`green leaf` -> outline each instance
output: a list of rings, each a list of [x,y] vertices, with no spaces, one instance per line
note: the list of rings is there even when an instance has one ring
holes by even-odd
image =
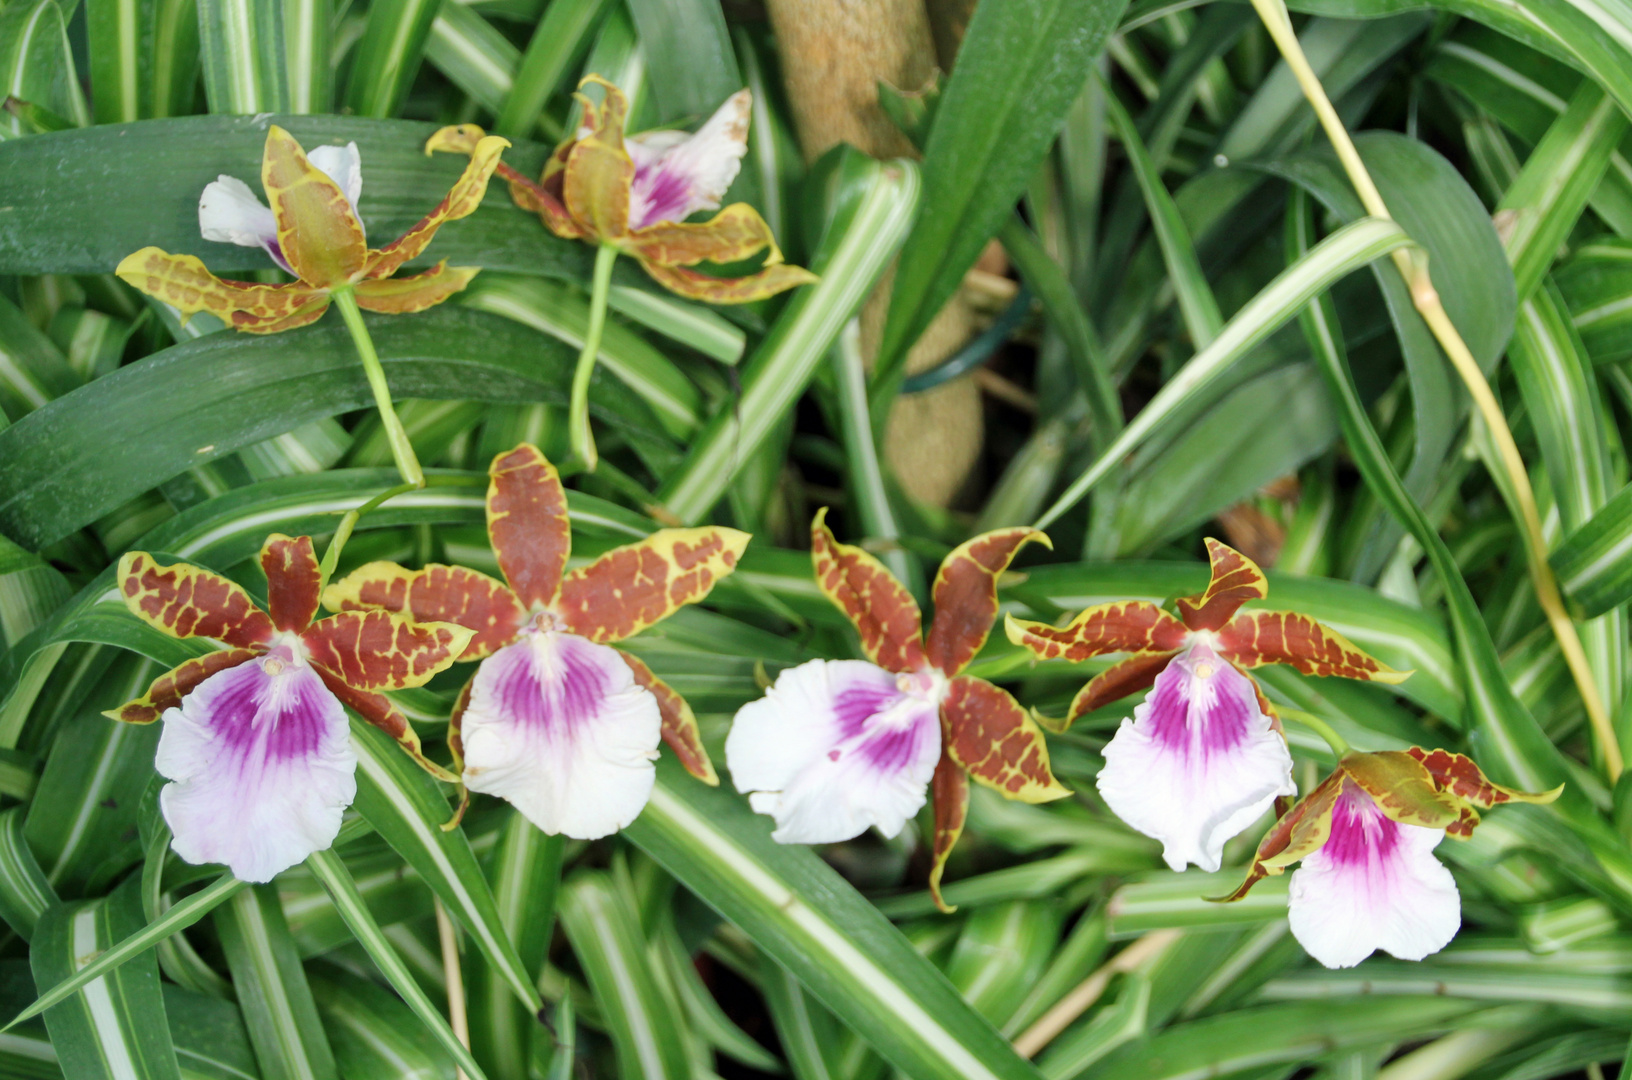
[[[675,1021],[650,968],[639,916],[605,873],[587,870],[576,873],[563,887],[559,915],[575,956],[587,977],[616,1052],[619,1075],[626,1080],[658,1080],[689,1075],[689,1066]]]
[[[274,0],[197,0],[201,64],[210,112],[218,114],[254,114],[287,112],[290,108],[282,5]],[[114,265],[110,263],[98,268],[104,271]]]
[[[232,975],[233,985],[264,1080],[327,1080],[338,1077],[334,1057],[319,1022],[313,996],[273,886],[262,886],[235,891],[227,902],[216,909],[214,922]]]
[[[721,5],[713,0],[629,0],[628,7],[646,51],[650,82],[659,108],[659,119],[665,123],[706,118],[743,85]]]
[[[7,94],[46,109],[76,125],[85,126],[91,119],[75,70],[62,7],[55,0],[9,3],[0,12],[0,78]],[[0,141],[29,133],[19,118],[8,113],[0,114]]]
[[[58,900],[24,837],[25,806],[14,806],[0,813],[0,916],[12,930],[25,940],[30,940],[40,916]]]
[[[610,0],[552,0],[545,9],[516,71],[511,91],[499,111],[495,131],[512,138],[530,137],[540,128],[546,103],[563,82],[573,63],[588,47],[591,36]],[[552,121],[547,126],[555,135],[560,133]]]
[[[332,109],[334,96],[333,27],[335,16],[333,0],[286,0],[282,7],[290,102],[289,109],[292,113],[303,114],[327,112]]]
[[[1338,278],[1410,242],[1407,236],[1395,223],[1367,218],[1333,234],[1265,287],[1227,323],[1217,339],[1200,351],[1182,368],[1036,522],[1036,527],[1045,528],[1084,497],[1105,475],[1190,397],[1200,392],[1250,349],[1294,316],[1299,308]]]
[[[169,1030],[155,959],[147,954],[88,984],[80,993],[47,1012],[45,1018],[53,1046],[67,1076],[105,1076],[138,1077],[148,1080],[179,1080],[180,1074]],[[110,896],[86,903],[53,906],[42,915],[31,943],[30,958],[37,985],[52,985],[67,977],[104,949],[133,932],[141,923],[139,878],[132,878]]]
[[[665,758],[650,803],[624,834],[718,912],[744,930],[766,954],[792,973],[819,1000],[895,1066],[921,1080],[1036,1076],[1035,1071],[993,1030],[868,902],[806,847],[778,845],[770,839],[771,822],[752,813],[737,794],[696,784]]]
[[[312,965],[309,983],[342,1076],[349,1080],[453,1080],[455,1072],[452,1060],[403,1002],[374,982],[328,964]]]
[[[418,71],[431,25],[442,5],[440,0],[375,0],[369,4],[363,37],[356,46],[346,93],[346,103],[350,111],[360,116],[382,118],[394,115],[401,106]]]
[[[541,1005],[532,977],[517,955],[498,914],[493,895],[462,830],[441,828],[452,815],[445,794],[435,781],[395,745],[393,740],[367,723],[353,719],[353,741],[358,753],[358,792],[355,806],[367,822],[418,872],[444,902],[453,917],[470,935],[486,961],[502,976],[518,999],[534,1013]]]
[[[918,169],[908,161],[884,163],[870,163],[848,189],[848,201],[811,260],[811,268],[822,276],[817,284],[801,288],[784,308],[768,334],[742,369],[740,395],[732,409],[719,411],[694,440],[686,458],[666,480],[658,498],[680,521],[700,521],[728,489],[735,475],[793,407],[843,327],[856,312],[904,238],[918,201]]]
[[[471,1080],[486,1080],[485,1075],[449,1026],[447,1021],[425,994],[368,910],[342,860],[331,851],[321,851],[309,856],[307,864],[329,892],[356,938],[389,984],[407,1004],[421,1025],[428,1029]]]
[[[1582,617],[1592,617],[1612,610],[1632,599],[1632,485],[1623,488],[1599,511],[1555,549],[1549,559],[1566,598]]]
[[[977,6],[968,26],[954,70],[943,91],[925,150],[923,206],[897,268],[875,376],[882,383],[892,382],[909,349],[950,296],[987,243],[1007,219],[1082,90],[1085,75],[1126,6],[1119,0],[1013,0]]]
[[[266,338],[220,334],[175,346],[82,387],[0,432],[0,454],[9,464],[0,481],[0,529],[27,547],[52,543],[178,473],[317,419],[372,405],[372,395],[347,333],[336,316],[319,325]],[[569,348],[505,319],[444,305],[417,316],[371,318],[371,331],[394,396],[565,403],[572,356]],[[637,439],[651,430],[650,414],[605,375],[591,389],[592,407],[599,418]],[[110,426],[145,449],[141,455],[109,455],[95,452]]]
[[[520,51],[495,27],[468,5],[443,2],[437,11],[425,44],[425,56],[443,75],[490,112],[498,113],[511,92],[516,70],[521,60]]]

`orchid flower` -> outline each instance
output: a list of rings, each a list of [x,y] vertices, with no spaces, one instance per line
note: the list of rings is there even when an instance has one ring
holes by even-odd
[[[874,826],[887,837],[896,835],[933,792],[935,831],[930,887],[936,905],[948,912],[939,889],[945,863],[964,826],[970,776],[1010,799],[1039,804],[1070,793],[1053,778],[1043,735],[1026,711],[1005,691],[985,680],[961,674],[985,643],[997,612],[996,581],[1022,546],[1031,540],[1049,544],[1044,533],[1028,528],[1003,529],[975,537],[952,551],[942,563],[933,586],[935,614],[926,639],[917,602],[880,562],[862,549],[838,543],[825,525],[823,509],[812,524],[812,556],[818,587],[854,624],[868,660],[814,660],[782,672],[766,696],[739,709],[726,743],[727,763],[738,791],[748,793],[753,810],[775,818],[774,840],[784,843],[823,843],[847,840]]]
[[[593,470],[597,459],[588,425],[587,390],[604,320],[612,266],[618,253],[630,254],[660,284],[684,298],[731,305],[762,299],[817,279],[809,270],[786,264],[767,223],[751,205],[740,202],[719,210],[720,201],[739,171],[746,144],[752,98],[747,88],[733,95],[695,134],[661,130],[626,137],[627,98],[618,87],[592,74],[580,85],[597,84],[605,93],[600,105],[579,93],[584,118],[576,134],[555,148],[536,183],[502,162],[498,168],[518,206],[537,213],[551,233],[566,239],[582,239],[598,246],[592,289],[590,325],[573,384],[570,426],[573,451]],[[481,145],[482,129],[466,124],[440,129],[426,143],[426,151],[473,152]],[[761,270],[741,277],[723,278],[692,269],[701,262],[734,263],[765,252]],[[707,222],[686,223],[692,214],[719,209]]]
[[[1166,862],[1176,871],[1193,862],[1208,872],[1219,868],[1224,843],[1256,821],[1280,797],[1294,794],[1291,758],[1273,708],[1246,669],[1284,663],[1303,673],[1396,683],[1410,674],[1388,668],[1307,615],[1281,611],[1241,611],[1242,604],[1268,595],[1264,574],[1248,558],[1213,539],[1206,540],[1212,576],[1204,593],[1176,600],[1179,619],[1146,601],[1115,602],[1088,608],[1063,628],[1008,618],[1008,637],[1041,659],[1081,660],[1110,653],[1130,654],[1091,680],[1075,697],[1061,729],[1088,712],[1146,688],[1154,688],[1108,744],[1097,786],[1110,809],[1136,830],[1163,842]]]
[[[448,268],[445,261],[421,273],[398,278],[395,271],[425,250],[442,224],[468,216],[480,203],[507,140],[489,136],[472,145],[472,160],[443,201],[403,235],[380,249],[369,248],[357,206],[363,184],[357,144],[318,147],[308,156],[288,132],[274,124],[268,130],[262,165],[262,182],[270,207],[262,204],[245,182],[225,174],[205,187],[198,209],[203,239],[264,249],[277,265],[299,280],[274,285],[226,280],[214,276],[199,258],[146,247],[126,257],[115,271],[122,280],[189,315],[208,310],[238,330],[262,335],[315,323],[332,302],[339,306],[360,353],[404,480],[422,487],[423,476],[391,404],[383,373],[358,308],[383,313],[415,313],[440,303],[467,286],[479,267]]]
[[[1432,852],[1446,834],[1466,840],[1479,822],[1478,811],[1509,802],[1551,803],[1563,787],[1537,795],[1491,783],[1470,758],[1443,750],[1409,750],[1345,754],[1332,774],[1282,817],[1261,842],[1244,882],[1222,902],[1238,901],[1265,875],[1279,875],[1292,863],[1303,861],[1289,883],[1289,921],[1293,935],[1314,958],[1329,968],[1352,967],[1378,949],[1404,960],[1420,960],[1447,945],[1460,928],[1460,903],[1456,882]]]
[[[356,758],[343,705],[390,735],[423,766],[437,776],[452,779],[425,758],[407,718],[380,692],[420,686],[456,660],[473,633],[449,622],[414,623],[392,612],[348,612],[316,622],[322,576],[310,538],[273,534],[261,549],[260,563],[268,579],[268,605],[264,611],[232,580],[184,563],[161,566],[146,552],[130,552],[120,560],[116,582],[128,608],[141,620],[175,638],[213,638],[227,647],[185,663],[155,680],[145,695],[106,714],[112,719],[141,724],[164,720],[155,766],[169,781],[159,799],[177,854],[190,863],[225,863],[241,881],[263,882],[332,843],[355,792]]]
[[[666,742],[686,769],[707,784],[718,783],[690,706],[637,658],[610,646],[662,620],[683,605],[699,601],[734,567],[750,538],[745,532],[717,527],[660,530],[644,541],[616,548],[582,568],[564,574],[571,545],[566,495],[555,469],[534,446],[523,444],[492,461],[487,499],[488,531],[505,583],[470,569],[434,564],[413,572],[389,562],[369,563],[327,589],[322,600],[329,609],[398,611],[419,620],[456,622],[474,632],[460,659],[482,661],[452,710],[449,740],[465,789],[504,797],[541,830],[586,840],[605,836],[628,825],[642,810],[653,788],[659,741]]]

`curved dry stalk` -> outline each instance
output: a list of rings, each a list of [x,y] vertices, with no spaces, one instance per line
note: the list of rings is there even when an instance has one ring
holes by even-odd
[[[470,1045],[469,1026],[456,931],[451,919],[439,897],[433,900],[445,978],[447,985],[449,1020],[455,1036],[468,1051]],[[462,1069],[456,1069],[456,1080],[466,1080],[466,1075]]]
[[[1146,933],[1102,965],[1080,984],[1066,995],[1013,1041],[1016,1051],[1026,1058],[1035,1056],[1093,1005],[1103,994],[1113,976],[1130,972],[1158,956],[1179,938],[1182,932],[1176,929],[1162,929]]]
[[[1414,304],[1472,396],[1475,405],[1491,433],[1515,497],[1531,582],[1582,698],[1606,771],[1613,782],[1624,769],[1621,749],[1574,624],[1566,609],[1546,555],[1546,543],[1532,486],[1514,438],[1487,379],[1446,312],[1433,285],[1424,253],[1419,249],[1397,249],[1391,256],[1408,286]],[[1368,215],[1394,220],[1341,120],[1301,48],[1283,0],[1251,0],[1255,8],[1315,112]]]

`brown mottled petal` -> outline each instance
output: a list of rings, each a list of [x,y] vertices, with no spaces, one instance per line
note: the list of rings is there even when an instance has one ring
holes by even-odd
[[[1069,711],[1066,726],[1088,713],[1135,693],[1148,689],[1177,652],[1158,652],[1137,654],[1114,664],[1089,681],[1074,698]]]
[[[919,671],[927,662],[921,639],[921,612],[911,593],[893,577],[880,561],[860,548],[838,543],[825,524],[826,508],[820,509],[812,522],[812,561],[817,584],[832,603],[848,617],[857,630],[863,650],[872,661],[887,670],[900,673]]]
[[[166,709],[179,706],[183,697],[212,675],[236,666],[261,655],[261,650],[237,648],[217,651],[185,662],[154,680],[144,695],[103,714],[111,719],[137,724],[147,724],[159,719]]]
[[[404,263],[418,256],[429,244],[440,227],[447,222],[460,219],[474,212],[481,203],[502,151],[512,144],[500,136],[483,136],[473,147],[470,161],[447,195],[435,208],[400,237],[373,254],[373,260],[366,273],[371,280],[388,277]]]
[[[464,762],[462,740],[462,719],[470,701],[475,679],[474,674],[464,685],[451,710],[447,738],[459,795],[459,802],[451,819],[441,827],[449,831],[460,823],[469,807],[470,793],[463,780]]]
[[[1460,809],[1459,819],[1446,827],[1446,834],[1454,839],[1461,840],[1469,839],[1480,821],[1480,814],[1470,806],[1462,805]]]
[[[1267,583],[1261,570],[1245,556],[1212,538],[1207,538],[1205,542],[1209,554],[1211,578],[1207,589],[1199,595],[1177,599],[1176,604],[1183,622],[1192,630],[1217,630],[1225,625],[1247,601],[1267,596]]]
[[[1283,611],[1251,611],[1238,614],[1218,632],[1218,653],[1243,668],[1286,663],[1303,674],[1340,677],[1393,684],[1403,682],[1412,672],[1394,670],[1368,655],[1339,634],[1306,615]]]
[[[359,282],[354,291],[358,305],[365,310],[389,314],[417,313],[439,304],[464,289],[479,271],[480,267],[462,267],[448,268],[444,260],[431,269],[409,276]]]
[[[507,182],[513,202],[520,208],[537,214],[551,232],[564,239],[577,239],[584,235],[583,231],[573,222],[557,192],[553,192],[544,184],[531,180],[501,161],[496,171],[498,176]],[[550,164],[557,164],[557,156],[551,155]],[[564,155],[558,164],[564,168]]]
[[[1224,904],[1242,899],[1258,881],[1267,876],[1278,876],[1291,864],[1320,848],[1329,835],[1332,814],[1346,775],[1338,768],[1308,795],[1277,820],[1260,843],[1244,881],[1228,895],[1210,899]]]
[[[281,534],[272,534],[266,540],[260,553],[260,563],[268,582],[268,610],[273,623],[281,631],[299,631],[308,626],[318,611],[321,588],[321,571],[310,536],[294,538]]]
[[[1121,601],[1099,605],[1083,610],[1065,627],[1007,617],[1005,627],[1010,642],[1027,649],[1040,660],[1060,659],[1075,662],[1110,653],[1172,653],[1183,647],[1188,632],[1183,624],[1153,604],[1145,601]]]
[[[1401,823],[1430,828],[1446,828],[1460,819],[1460,805],[1454,797],[1436,788],[1427,770],[1417,759],[1405,752],[1350,753],[1341,760],[1340,767],[1358,787],[1366,793],[1388,818]]]
[[[709,221],[690,224],[664,221],[631,232],[623,244],[624,249],[639,259],[662,266],[691,266],[703,261],[729,263],[747,259],[763,249],[769,249],[765,261],[766,266],[781,264],[782,256],[769,226],[751,205],[737,202],[721,210]]]
[[[688,703],[675,691],[652,673],[649,667],[636,657],[621,650],[616,650],[634,674],[636,682],[653,694],[657,701],[662,719],[662,739],[692,776],[710,786],[718,786],[718,776],[703,744],[697,720]]]
[[[466,568],[434,564],[413,572],[391,562],[375,561],[361,567],[323,591],[323,605],[333,611],[385,610],[406,614],[417,622],[452,622],[474,632],[459,660],[479,660],[515,640],[528,615],[510,589],[495,579]]]
[[[486,514],[489,535],[502,573],[524,608],[545,607],[554,602],[570,552],[570,525],[565,491],[554,466],[532,445],[524,444],[495,457],[489,469],[490,483],[486,498]]]
[[[358,689],[363,691],[394,690],[420,686],[461,656],[473,635],[469,629],[447,622],[420,623],[395,612],[380,610],[341,612],[312,625],[300,635],[313,663],[327,669]]]
[[[963,670],[985,644],[998,610],[997,581],[1021,547],[1032,540],[1052,548],[1046,534],[1024,526],[984,533],[957,546],[941,563],[933,585],[935,615],[924,644],[929,662],[951,677]]]
[[[347,683],[336,674],[321,666],[313,667],[326,686],[344,705],[357,713],[360,717],[392,738],[419,766],[436,779],[450,783],[459,783],[458,775],[438,765],[425,756],[418,736],[403,713],[384,695],[359,689]]]
[[[957,909],[953,906],[946,904],[941,893],[941,884],[946,862],[962,832],[966,820],[969,795],[968,774],[954,761],[944,747],[931,782],[931,794],[934,818],[933,861],[928,881],[931,897],[940,912],[949,914]]]
[[[208,271],[201,260],[192,255],[172,255],[156,247],[146,247],[124,258],[116,269],[117,276],[137,289],[171,305],[187,315],[207,310],[242,332],[272,333],[308,324],[321,317],[330,302],[326,293],[303,283],[259,284],[220,279]]]
[[[1048,802],[1068,795],[1070,791],[1058,783],[1050,771],[1048,750],[1044,736],[1030,716],[1006,691],[981,679],[961,675],[951,681],[949,692],[942,705],[944,743],[950,756],[976,780],[1012,799],[1030,803]]]
[[[627,109],[627,100],[620,89],[602,80],[592,79],[603,87],[605,98],[598,108],[583,95],[576,95],[584,105],[584,123],[590,130],[576,141],[568,152],[563,185],[564,203],[574,221],[596,241],[619,241],[627,235],[631,185],[636,167],[624,146],[623,130]]]
[[[141,619],[165,633],[178,638],[208,637],[239,648],[264,647],[277,633],[272,620],[254,604],[246,591],[229,579],[182,562],[161,568],[147,552],[129,552],[121,558],[116,579],[127,607]]]
[[[1428,750],[1420,747],[1412,747],[1403,752],[1421,764],[1438,790],[1446,792],[1463,802],[1487,809],[1511,801],[1541,804],[1551,803],[1562,793],[1563,785],[1543,793],[1530,793],[1491,782],[1470,758],[1441,749]]]
[[[278,242],[283,255],[302,282],[315,288],[330,289],[355,282],[364,272],[369,256],[364,230],[344,192],[326,173],[311,164],[299,143],[281,127],[273,124],[268,131],[262,168],[263,186],[277,222]]]
[[[472,123],[466,123],[441,127],[429,137],[424,147],[425,155],[429,156],[436,152],[445,152],[472,155],[486,134],[484,128]]]
[[[555,608],[571,633],[602,643],[622,640],[666,618],[681,606],[702,600],[718,580],[731,573],[751,537],[737,530],[713,526],[687,529],[662,529],[642,541],[613,549],[589,565],[569,573],[563,581]]]
[[[684,267],[667,267],[642,260],[641,264],[651,277],[670,291],[683,298],[717,304],[742,304],[764,299],[801,285],[815,283],[820,277],[803,268],[784,263],[766,267],[756,273],[736,278],[717,277]]]

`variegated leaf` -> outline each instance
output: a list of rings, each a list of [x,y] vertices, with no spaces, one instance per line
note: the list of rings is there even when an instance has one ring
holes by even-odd
[[[731,573],[751,537],[735,529],[711,526],[691,529],[663,529],[644,540],[611,550],[589,565],[572,572],[563,581],[555,608],[570,631],[597,642],[621,641],[667,617],[680,607],[703,599],[720,579]]]
[[[988,532],[964,542],[947,555],[938,569],[933,588],[935,614],[924,644],[928,661],[950,677],[960,673],[984,646],[998,610],[997,581],[1023,545],[1033,541],[1052,547],[1045,533],[1030,528],[1018,527]]]

